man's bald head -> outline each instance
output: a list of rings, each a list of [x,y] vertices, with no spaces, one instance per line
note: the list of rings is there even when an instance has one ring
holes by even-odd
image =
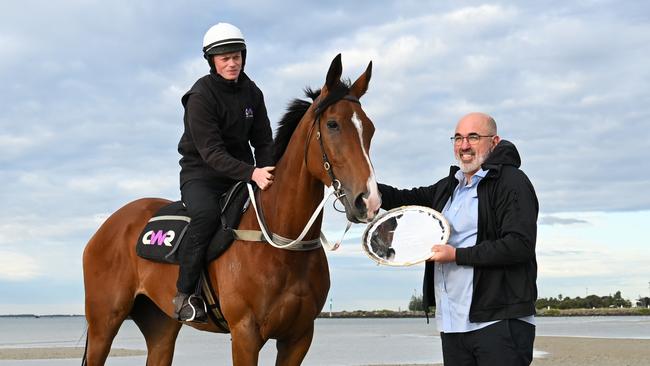
[[[473,129],[480,129],[480,134],[493,135],[497,135],[497,126],[495,120],[490,116],[484,113],[480,112],[473,112],[464,116],[459,120],[456,128],[456,132],[463,127],[462,130]]]

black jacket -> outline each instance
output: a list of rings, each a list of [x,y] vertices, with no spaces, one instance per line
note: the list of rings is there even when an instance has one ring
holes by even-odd
[[[181,167],[180,178],[181,187],[185,182],[194,179],[208,179],[216,185],[226,188],[238,181],[250,181],[254,168],[274,165],[272,154],[273,146],[272,133],[262,93],[243,71],[236,82],[227,81],[213,71],[198,80],[194,85],[182,98],[182,103],[185,109],[184,120],[184,132],[178,145],[178,150],[182,157],[179,163]],[[255,161],[248,142],[255,148]]]
[[[478,223],[477,242],[475,246],[456,249],[456,264],[474,267],[473,294],[469,317],[471,322],[480,322],[503,319],[518,318],[535,314],[537,265],[535,251],[538,202],[533,186],[525,174],[520,169],[520,157],[514,145],[503,139],[495,148],[482,167],[489,170],[487,176],[481,180],[478,186]],[[449,175],[432,186],[401,190],[382,184],[378,185],[382,196],[382,209],[390,209],[404,205],[423,205],[441,212],[459,182],[454,176],[459,168],[452,165]],[[434,291],[434,262],[426,262],[423,292],[425,309],[435,304]]]

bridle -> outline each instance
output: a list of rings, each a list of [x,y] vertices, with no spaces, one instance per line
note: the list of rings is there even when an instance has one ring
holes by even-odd
[[[316,249],[324,245],[330,250],[336,250],[340,245],[345,235],[351,226],[349,220],[340,239],[332,245],[321,231],[319,239],[302,241],[319,215],[330,196],[335,195],[336,199],[333,204],[345,197],[341,182],[336,178],[323,144],[321,130],[321,115],[326,108],[341,100],[347,100],[359,104],[359,99],[349,94],[348,88],[341,84],[319,102],[314,111],[314,121],[309,130],[305,145],[304,163],[307,167],[307,158],[312,134],[317,125],[316,138],[319,142],[324,168],[330,177],[332,183],[324,195],[323,199],[315,210],[297,239],[292,240],[270,232],[266,226],[261,210],[258,206],[255,193],[251,184],[247,183],[248,191],[261,231],[249,230],[234,230],[235,239],[251,241],[265,241],[276,248],[300,251]],[[334,210],[340,211],[334,206]]]
[[[334,193],[337,201],[340,201],[345,195],[342,190],[342,184],[336,177],[324,147],[322,138],[321,127],[321,118],[322,114],[326,108],[334,104],[340,100],[347,100],[355,103],[360,104],[359,98],[346,93],[350,90],[342,86],[333,92],[329,93],[327,97],[320,101],[314,111],[314,121],[309,130],[307,138],[305,142],[304,164],[307,166],[307,158],[312,134],[316,126],[318,127],[316,134],[316,139],[319,143],[323,163],[323,167],[328,174],[331,180],[331,185],[334,189]],[[345,212],[338,209],[334,205],[334,209],[340,212]],[[344,90],[345,94],[342,93]]]

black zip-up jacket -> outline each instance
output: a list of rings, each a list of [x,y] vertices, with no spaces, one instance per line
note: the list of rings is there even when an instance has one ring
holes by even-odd
[[[472,300],[469,317],[470,322],[482,322],[495,320],[519,318],[535,314],[537,266],[535,250],[538,208],[538,202],[533,186],[525,174],[519,169],[520,157],[514,145],[503,139],[495,148],[482,166],[489,173],[480,182],[477,189],[478,197],[478,229],[476,246],[456,249],[456,261],[458,265],[472,266],[474,270]],[[390,209],[404,205],[423,205],[441,212],[459,182],[454,175],[460,169],[452,165],[449,176],[430,186],[403,190],[379,183],[379,189],[382,195],[382,209]],[[434,262],[426,262],[423,289],[423,301],[426,309],[435,304],[434,291]]]
[[[226,80],[212,71],[197,81],[181,100],[185,109],[184,120],[184,132],[178,145],[178,150],[182,157],[179,162],[181,167],[180,178],[181,187],[185,182],[194,179],[203,179],[212,181],[216,185],[226,189],[237,181],[250,181],[254,168],[274,165],[272,152],[273,148],[273,138],[262,92],[243,71],[236,82]],[[248,142],[255,148],[255,160]]]

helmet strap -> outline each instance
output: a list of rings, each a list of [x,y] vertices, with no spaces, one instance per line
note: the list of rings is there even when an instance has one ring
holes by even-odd
[[[212,55],[208,55],[207,59],[206,57],[208,63],[210,67],[210,71],[214,73],[216,73],[216,68],[214,62],[214,57]]]

